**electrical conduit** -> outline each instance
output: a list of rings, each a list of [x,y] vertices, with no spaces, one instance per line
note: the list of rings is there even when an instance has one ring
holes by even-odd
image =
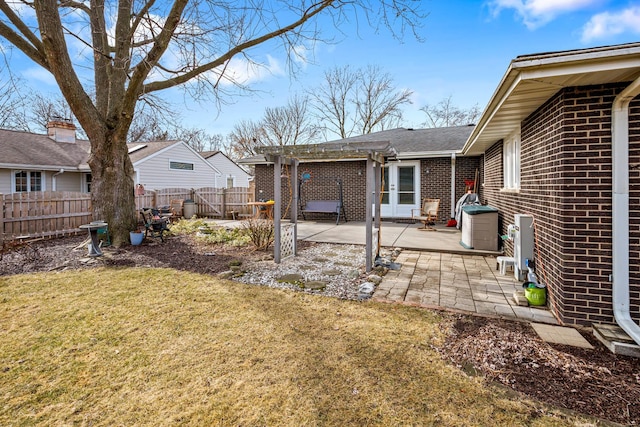
[[[612,237],[613,251],[612,255],[613,285],[613,306],[615,319],[618,324],[636,343],[640,345],[640,326],[633,321],[630,314],[629,253],[629,156],[629,104],[640,92],[640,76],[620,93],[614,100],[612,110],[612,174],[613,184],[612,207]]]

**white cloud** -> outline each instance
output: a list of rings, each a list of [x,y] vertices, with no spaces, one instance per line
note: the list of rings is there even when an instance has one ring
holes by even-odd
[[[534,29],[544,25],[553,20],[560,15],[577,11],[599,4],[602,0],[493,0],[488,3],[493,16],[498,16],[502,10],[509,9],[513,9],[517,15],[521,18],[526,27],[530,29]]]
[[[598,39],[605,39],[609,37],[628,32],[636,34],[640,34],[640,6],[634,6],[619,12],[605,12],[594,15],[582,29],[582,41],[586,43]]]
[[[285,74],[284,70],[280,62],[272,56],[267,55],[267,63],[263,63],[259,64],[240,57],[234,57],[227,63],[225,67],[219,67],[210,73],[214,74],[211,79],[216,81],[219,77],[221,72],[225,72],[220,80],[220,84],[229,86],[237,84],[246,86],[266,79],[270,76],[276,75],[280,76]]]
[[[28,80],[32,87],[41,87],[41,84],[45,84],[51,86],[57,87],[57,83],[55,79],[51,73],[42,68],[38,66],[36,67],[27,68],[22,71],[22,77]]]

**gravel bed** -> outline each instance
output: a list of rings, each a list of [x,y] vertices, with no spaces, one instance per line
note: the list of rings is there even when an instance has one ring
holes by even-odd
[[[299,291],[345,299],[358,299],[359,287],[366,279],[367,275],[365,269],[365,247],[358,245],[317,244],[298,251],[298,256],[288,258],[277,264],[271,260],[253,261],[242,265],[243,275],[232,279],[245,283]],[[294,274],[302,276],[302,283],[291,283],[279,281],[283,276]],[[326,282],[325,289],[309,289],[303,285],[309,282]]]

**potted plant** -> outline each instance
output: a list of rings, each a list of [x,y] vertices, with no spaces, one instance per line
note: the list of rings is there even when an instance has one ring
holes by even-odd
[[[130,240],[132,245],[140,245],[144,239],[144,232],[138,228],[130,232]]]

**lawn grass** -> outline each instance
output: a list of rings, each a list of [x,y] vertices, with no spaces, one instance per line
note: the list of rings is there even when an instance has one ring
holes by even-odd
[[[0,425],[83,425],[322,426],[373,425],[387,426],[536,425],[572,425],[580,420],[556,413],[498,391],[444,363],[431,346],[443,340],[442,319],[434,312],[397,305],[339,300],[253,286],[167,269],[101,269],[4,277],[0,281]]]

